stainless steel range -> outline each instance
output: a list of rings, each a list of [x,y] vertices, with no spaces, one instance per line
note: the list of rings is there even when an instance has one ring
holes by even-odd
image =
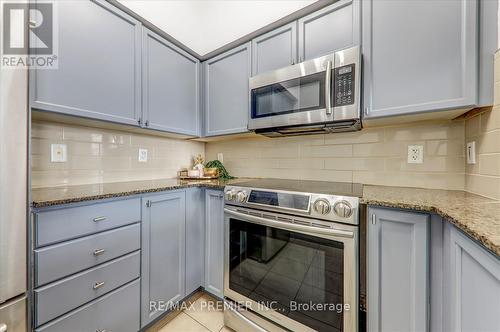
[[[227,186],[225,190],[225,259],[224,294],[229,309],[225,311],[225,324],[238,331],[290,330],[295,331],[358,331],[358,278],[359,198],[362,194],[361,184],[308,181],[280,180],[271,179],[250,181],[233,186]]]

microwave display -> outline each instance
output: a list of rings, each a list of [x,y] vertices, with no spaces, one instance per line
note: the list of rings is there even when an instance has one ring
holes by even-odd
[[[340,67],[334,69],[334,106],[341,106],[350,105],[354,104],[355,78],[355,65],[353,64]]]

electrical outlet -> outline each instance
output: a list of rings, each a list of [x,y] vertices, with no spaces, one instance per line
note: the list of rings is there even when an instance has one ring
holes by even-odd
[[[223,162],[223,153],[217,153],[217,160],[219,160],[222,164]]]
[[[476,164],[476,156],[475,145],[475,141],[473,141],[467,143],[467,148],[466,152],[467,156],[467,164]]]
[[[409,145],[408,148],[408,163],[413,164],[422,164],[423,162],[423,145]]]
[[[51,144],[51,162],[58,163],[67,161],[67,145],[65,144]]]
[[[148,150],[146,149],[139,148],[138,159],[139,162],[147,162],[148,158]]]

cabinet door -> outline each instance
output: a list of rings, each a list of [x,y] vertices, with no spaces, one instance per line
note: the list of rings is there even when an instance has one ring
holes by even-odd
[[[105,1],[99,0],[87,1],[58,1],[57,7],[58,23],[58,70],[30,70],[31,106],[38,109],[127,124],[138,124],[141,108],[141,23]]]
[[[428,297],[428,239],[429,215],[370,207],[367,231],[367,270],[368,327],[368,331],[424,331],[428,329],[427,323]]]
[[[204,285],[205,245],[205,233],[204,190],[199,188],[193,188],[186,190],[186,295],[188,295],[200,287]]]
[[[370,118],[430,111],[471,107],[476,103],[477,93],[477,0],[464,0],[450,1],[446,0],[422,1],[366,0],[362,2],[363,23],[364,91],[365,118]],[[421,20],[425,16],[425,24]]]
[[[298,37],[299,60],[300,62],[328,54],[338,50],[359,44],[360,40],[360,7],[359,0],[342,0],[298,20],[299,38]]]
[[[252,74],[254,75],[288,66],[297,62],[297,23],[293,22],[256,38],[252,40]]]
[[[250,101],[249,100],[249,78],[251,75],[251,42],[249,42],[209,60],[204,63],[205,99],[205,135],[210,136],[247,132],[248,117]]]
[[[205,262],[205,290],[218,297],[223,298],[223,281],[224,259],[224,218],[223,207],[224,203],[222,191],[214,190],[206,190],[205,200],[206,206],[205,216],[206,224],[206,237],[205,241],[206,245]]]
[[[444,275],[444,331],[500,331],[500,317],[499,313],[500,303],[500,258],[491,254],[481,247],[451,224],[446,223],[444,236],[444,260],[445,264]]]
[[[188,135],[198,136],[200,128],[199,113],[199,61],[192,56],[148,29],[143,27],[143,109],[145,120],[145,126],[153,129]]]
[[[185,291],[185,191],[177,191],[143,198],[142,248],[141,307],[141,326],[144,326],[163,313],[172,305],[184,297]]]

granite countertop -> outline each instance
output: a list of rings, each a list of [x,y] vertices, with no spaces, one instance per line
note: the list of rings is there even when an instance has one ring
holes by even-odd
[[[483,244],[486,248],[500,257],[500,201],[490,199],[462,191],[411,188],[365,185],[360,200],[363,204],[436,213],[462,230],[472,238]],[[252,180],[248,178],[241,178],[232,180],[189,180],[167,179],[69,186],[65,187],[38,188],[32,190],[32,208],[38,208],[94,200],[102,199],[193,187],[202,187],[222,190],[226,185],[235,184]]]
[[[194,187],[203,187],[223,190],[226,185],[232,184],[244,181],[248,181],[248,179],[243,179],[223,180],[219,179],[213,180],[191,180],[169,179],[159,179],[155,180],[131,181],[124,182],[92,184],[39,188],[32,189],[32,208],[38,208],[87,201],[135,195],[138,194],[158,192],[179,189]]]
[[[486,248],[500,257],[500,201],[490,199],[463,191],[444,190],[379,186],[365,185],[363,189],[363,196],[360,203],[387,207],[414,210],[439,214],[445,220],[455,225],[463,231],[470,237],[478,241]]]

